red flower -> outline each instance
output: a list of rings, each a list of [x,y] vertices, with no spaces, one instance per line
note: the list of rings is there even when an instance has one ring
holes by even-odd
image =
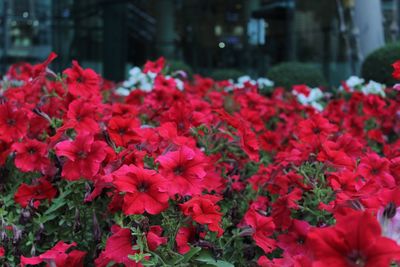
[[[107,144],[101,141],[94,141],[93,136],[86,134],[82,134],[77,136],[75,140],[71,141],[65,141],[58,143],[55,147],[55,149],[57,156],[65,156],[67,159],[63,166],[62,176],[68,180],[77,180],[82,177],[89,179],[93,178],[99,171],[102,161],[106,158],[107,152],[105,151]]]
[[[178,231],[175,238],[177,249],[177,251],[181,254],[185,254],[190,251],[190,247],[188,243],[193,240],[195,235],[195,231],[194,227],[180,227]]]
[[[182,146],[176,151],[172,151],[158,157],[157,160],[160,164],[160,173],[164,175],[169,181],[169,191],[171,195],[179,194],[183,196],[188,195],[195,195],[201,193],[202,189],[202,181],[206,174],[204,170],[206,163],[203,155],[200,151],[194,150],[186,146]]]
[[[194,221],[198,223],[207,225],[209,230],[214,232],[218,232],[218,236],[222,236],[223,230],[219,225],[222,218],[222,214],[220,211],[220,207],[215,204],[223,198],[217,196],[211,195],[203,195],[201,196],[196,196],[184,203],[180,205],[181,210],[185,216],[191,216]]]
[[[84,267],[83,263],[86,252],[75,250],[66,253],[67,250],[70,250],[71,247],[75,247],[77,244],[74,242],[70,244],[67,244],[62,241],[60,241],[51,249],[40,255],[40,256],[28,258],[21,256],[21,267],[28,265],[37,265],[42,263],[46,263],[50,266],[65,267]]]
[[[309,224],[305,221],[298,220],[294,219],[289,229],[288,233],[282,234],[278,236],[278,243],[277,243],[280,248],[284,250],[284,254],[288,254],[293,256],[305,253],[305,249],[303,243],[305,242],[309,229],[311,228]]]
[[[29,125],[29,121],[26,113],[22,109],[18,109],[14,107],[8,102],[4,104],[0,104],[0,139],[7,141],[17,140],[23,137],[27,134],[27,130]]]
[[[95,267],[103,267],[110,266],[109,263],[111,262],[123,264],[127,267],[132,267],[143,266],[139,263],[136,263],[132,260],[128,258],[128,255],[132,255],[136,254],[136,251],[132,249],[133,243],[133,239],[131,235],[130,229],[126,228],[122,228],[118,226],[114,225],[111,229],[113,235],[107,239],[104,251],[102,251],[99,257],[95,261]]]
[[[374,180],[380,182],[383,186],[392,187],[396,186],[394,177],[390,173],[390,163],[388,159],[379,157],[380,156],[374,153],[369,153],[366,157],[362,158],[360,165],[358,167],[358,173],[368,180]]]
[[[244,221],[246,225],[250,226],[253,230],[252,237],[257,245],[258,246],[263,249],[265,253],[270,253],[275,247],[276,240],[269,238],[273,233],[275,229],[275,225],[272,218],[264,216],[260,214],[254,210],[250,209],[244,216]]]
[[[167,243],[167,239],[168,238],[160,236],[162,235],[162,230],[161,226],[157,225],[155,226],[150,226],[149,232],[147,233],[146,237],[149,249],[153,251],[155,251],[160,245],[165,244]]]
[[[38,180],[36,185],[29,185],[22,183],[18,188],[14,196],[14,201],[19,204],[24,208],[28,205],[31,200],[40,200],[47,199],[50,201],[57,195],[57,191],[52,185],[52,184],[43,178]],[[36,207],[41,203],[36,202]]]
[[[290,226],[291,220],[291,209],[298,209],[298,205],[296,202],[300,200],[302,197],[302,190],[299,188],[294,188],[291,192],[285,195],[281,195],[272,205],[272,216],[277,227],[284,229],[285,229]]]
[[[64,73],[67,77],[68,92],[73,96],[78,97],[78,96],[87,98],[91,96],[97,96],[99,91],[100,85],[99,87],[100,82],[99,77],[92,69],[83,69],[78,63],[75,59],[72,63],[72,68],[65,69]]]
[[[375,218],[367,212],[351,212],[349,215],[338,217],[336,226],[324,228],[318,228],[312,229],[308,235],[307,244],[314,258],[314,262],[313,266],[319,267],[330,266],[340,267],[359,266],[371,267],[384,266],[389,266],[392,260],[400,257],[400,248],[396,242],[381,235],[381,227]]]
[[[95,103],[91,103],[81,99],[77,99],[70,103],[68,107],[67,118],[66,122],[62,128],[71,128],[75,129],[78,133],[85,132],[92,133],[97,133],[100,128],[99,128],[97,112],[97,106]]]
[[[162,176],[158,175],[156,171],[140,168],[133,165],[125,166],[112,175],[115,177],[114,184],[120,192],[126,192],[122,208],[124,213],[128,215],[135,214],[143,214],[145,211],[150,214],[158,214],[167,208],[169,196],[166,192],[166,184]]]
[[[155,61],[147,61],[144,66],[143,71],[145,73],[149,72],[157,74],[161,72],[163,68],[165,63],[165,59],[164,57],[160,57]]]
[[[400,80],[400,60],[397,60],[397,61],[392,64],[392,65],[394,69],[393,73],[392,74],[393,78],[398,79],[396,80]]]
[[[110,137],[114,143],[118,146],[126,146],[133,141],[135,141],[140,140],[138,135],[136,131],[135,132],[135,127],[140,127],[139,123],[135,120],[131,118],[125,118],[117,116],[115,117],[114,117],[109,121],[108,130]]]
[[[240,137],[240,143],[241,147],[249,157],[252,161],[254,161],[258,162],[259,160],[259,144],[256,136],[254,132],[250,130],[247,126],[242,126],[238,128],[238,133]]]
[[[17,168],[24,172],[35,171],[43,171],[50,164],[50,160],[47,157],[48,150],[47,149],[47,144],[40,142],[36,140],[29,139],[25,139],[24,142],[18,143],[14,143],[12,147],[17,153],[15,159],[15,164]]]
[[[326,140],[328,136],[332,135],[334,133],[338,130],[337,126],[332,124],[325,118],[318,114],[306,120],[299,122],[298,131],[299,138],[302,142],[309,143],[320,141],[320,142]]]
[[[304,85],[295,85],[293,86],[293,90],[299,94],[303,94],[306,97],[308,97],[310,93],[311,92],[309,87],[308,86],[303,84]]]
[[[0,258],[5,256],[5,251],[4,247],[0,246]]]

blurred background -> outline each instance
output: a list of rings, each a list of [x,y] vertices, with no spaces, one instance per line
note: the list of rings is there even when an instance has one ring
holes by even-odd
[[[328,84],[336,84],[353,74],[362,75],[364,60],[375,50],[395,43],[399,38],[400,0],[214,0],[0,0],[0,73],[4,73],[9,64],[20,61],[37,62],[43,60],[52,50],[60,56],[52,65],[53,70],[59,71],[69,66],[72,59],[78,59],[83,66],[92,68],[112,80],[123,80],[132,66],[140,66],[148,59],[155,59],[160,56],[165,56],[174,68],[182,68],[192,72],[216,76],[249,74],[255,77],[266,76],[272,67],[285,62],[302,62],[319,70]],[[400,49],[395,45],[396,54]]]

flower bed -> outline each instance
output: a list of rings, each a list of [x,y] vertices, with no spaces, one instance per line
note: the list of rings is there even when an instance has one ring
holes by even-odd
[[[354,77],[343,83],[339,90],[332,92],[300,85],[289,91],[279,88],[272,89],[273,83],[267,79],[251,80],[247,76],[235,81],[217,81],[196,75],[190,82],[182,72],[168,73],[168,66],[163,59],[147,62],[143,69],[132,69],[130,78],[122,84],[115,84],[103,79],[91,69],[83,69],[76,61],[61,74],[52,73],[47,67],[55,57],[53,53],[44,63],[36,65],[20,64],[12,66],[1,83],[0,103],[0,204],[0,263],[4,266],[25,266],[45,263],[49,266],[215,266],[389,266],[400,259],[400,190],[400,104],[396,89],[389,88]],[[268,97],[257,92],[266,88]]]

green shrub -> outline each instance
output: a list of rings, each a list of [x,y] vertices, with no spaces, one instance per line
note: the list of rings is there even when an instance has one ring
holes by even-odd
[[[373,80],[391,86],[397,82],[392,78],[393,67],[391,66],[395,61],[400,59],[400,43],[394,43],[385,46],[374,51],[366,57],[362,65],[362,78],[369,80]]]
[[[321,86],[325,86],[327,84],[326,80],[323,75],[321,70],[314,66],[310,64],[297,62],[285,62],[274,66],[270,68],[268,72],[266,77],[271,80],[275,82],[275,86],[281,86],[286,88],[291,89],[293,85],[305,84],[311,87]]]
[[[187,74],[190,79],[193,74],[193,70],[190,65],[189,65],[182,61],[178,60],[169,60],[168,59],[167,64],[171,73],[178,71],[183,71]]]
[[[214,79],[218,81],[223,80],[233,79],[235,80],[239,77],[246,75],[245,73],[239,70],[235,69],[225,68],[227,69],[215,69],[215,70],[211,72],[210,76]]]

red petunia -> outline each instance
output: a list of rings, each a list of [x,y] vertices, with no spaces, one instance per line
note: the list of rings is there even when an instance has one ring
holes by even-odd
[[[76,97],[83,97],[87,98],[94,95],[97,96],[99,92],[100,86],[100,80],[98,75],[91,69],[84,69],[79,65],[77,61],[73,60],[72,63],[72,68],[68,68],[63,72],[67,77],[66,81],[68,88],[68,92],[72,95]]]
[[[66,157],[66,161],[63,166],[62,172],[62,176],[68,180],[77,180],[81,178],[91,179],[99,172],[102,161],[106,158],[107,154],[106,150],[107,144],[102,141],[94,141],[94,137],[88,134],[82,134],[77,136],[75,140],[71,141],[63,141],[55,145],[55,149],[57,156],[62,156]]]
[[[129,228],[122,228],[116,225],[111,228],[112,235],[106,242],[105,249],[101,253],[99,257],[95,261],[95,267],[103,267],[110,266],[110,262],[123,264],[127,267],[134,267],[143,266],[139,263],[136,263],[135,261],[128,258],[128,255],[132,255],[136,254],[136,251],[132,249],[133,243],[133,239]]]
[[[189,243],[194,239],[195,235],[195,228],[193,227],[180,227],[178,231],[175,238],[177,249],[177,251],[181,254],[185,254],[190,251],[190,247],[188,243]]]
[[[135,127],[139,127],[140,125],[135,119],[131,118],[126,118],[118,116],[114,116],[109,122],[108,126],[108,130],[110,137],[114,143],[118,146],[126,146],[131,142],[140,140],[138,133],[135,131]]]
[[[167,192],[166,194],[166,183],[162,176],[159,175],[156,171],[144,169],[130,164],[129,166],[125,166],[113,174],[115,180],[113,182],[119,191],[126,192],[122,208],[124,213],[128,215],[135,214],[143,214],[145,211],[150,214],[158,214],[167,208],[169,197]]]
[[[374,153],[370,153],[361,159],[361,162],[357,169],[358,173],[368,180],[372,180],[377,181],[384,186],[391,188],[395,186],[395,178],[391,175],[390,170],[390,163],[388,159],[382,158],[378,155]]]
[[[148,73],[149,72],[157,74],[161,72],[163,68],[165,63],[165,59],[164,57],[160,57],[155,61],[147,61],[144,66],[143,71],[144,73]]]
[[[77,133],[86,132],[93,134],[99,132],[100,128],[99,127],[97,111],[98,108],[96,104],[80,99],[76,99],[70,103],[68,107],[67,118],[66,122],[62,128],[73,128]]]
[[[51,249],[40,255],[40,256],[28,258],[21,255],[21,267],[28,265],[37,265],[43,263],[47,263],[48,266],[67,267],[72,267],[70,266],[79,267],[83,267],[84,262],[84,258],[86,254],[86,252],[78,250],[73,250],[67,253],[71,248],[78,245],[74,242],[70,244],[65,243],[62,241],[60,241]]]
[[[242,126],[238,128],[238,133],[240,137],[240,143],[241,147],[249,157],[252,161],[254,161],[258,162],[259,160],[259,145],[256,134],[252,131],[246,126]]]
[[[381,235],[381,228],[375,217],[367,212],[351,212],[347,215],[338,217],[336,226],[321,228],[315,228],[309,231],[306,243],[313,256],[314,261],[313,266],[319,267],[332,266],[338,267],[361,266],[367,267],[390,266],[391,261],[400,257],[400,248],[396,242]]]
[[[309,87],[307,85],[301,84],[303,85],[294,85],[293,88],[294,91],[299,94],[303,94],[306,97],[308,97],[311,91]]]
[[[273,233],[275,229],[275,225],[272,218],[264,216],[260,214],[254,210],[250,209],[244,216],[244,223],[252,228],[253,231],[252,236],[253,239],[258,246],[263,249],[265,253],[270,253],[275,247],[276,241],[270,237]]]
[[[179,205],[181,209],[185,216],[191,216],[194,221],[198,223],[203,225],[207,225],[209,230],[218,233],[218,236],[222,236],[223,230],[220,226],[220,223],[222,219],[222,213],[220,212],[220,208],[216,203],[221,200],[221,197],[216,196],[212,195],[203,195],[201,196],[196,196],[184,203]]]
[[[169,191],[171,195],[178,194],[183,196],[188,195],[190,196],[200,194],[202,190],[202,181],[206,175],[206,173],[204,169],[206,164],[205,158],[201,152],[185,146],[181,146],[177,151],[172,151],[158,157],[157,160],[160,164],[160,173],[166,177],[169,182]]]
[[[397,60],[397,61],[392,64],[392,65],[394,69],[393,73],[392,74],[393,78],[398,79],[396,80],[400,80],[400,60]]]
[[[167,243],[167,238],[161,236],[163,230],[161,226],[157,225],[153,226],[150,226],[149,232],[146,235],[146,239],[150,250],[155,251],[159,246]]]
[[[41,203],[35,201],[40,200],[46,199],[51,200],[57,195],[57,189],[52,186],[53,185],[44,178],[40,178],[35,185],[29,185],[22,183],[18,188],[14,196],[14,201],[19,204],[24,208],[28,205],[30,201],[34,200],[36,206]]]
[[[51,163],[47,156],[48,151],[47,144],[41,142],[33,139],[26,139],[22,142],[13,144],[12,148],[16,151],[15,164],[17,168],[24,172],[35,171],[42,171]]]
[[[5,251],[4,247],[0,246],[0,258],[5,256]]]
[[[298,129],[298,133],[299,139],[303,142],[308,143],[312,143],[317,141],[321,142],[326,140],[329,136],[336,132],[338,129],[336,125],[332,124],[325,118],[318,114],[299,122]]]
[[[27,113],[20,109],[12,106],[10,102],[6,102],[8,103],[0,104],[0,139],[7,142],[11,141],[15,141],[25,136],[27,132],[29,125],[29,121],[27,115]]]

